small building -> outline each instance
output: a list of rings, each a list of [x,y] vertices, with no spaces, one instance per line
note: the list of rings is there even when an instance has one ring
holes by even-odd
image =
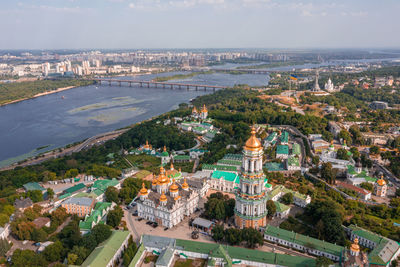
[[[122,231],[116,230],[112,232],[110,237],[106,240],[97,246],[81,265],[83,267],[107,267],[118,266],[114,264],[121,259],[124,251],[128,246],[129,239],[131,235],[129,231]]]
[[[45,191],[46,193],[46,189],[39,184],[40,183],[34,182],[30,182],[23,185],[23,186],[26,192],[30,191],[34,191],[37,190],[42,192],[42,195]]]
[[[76,214],[81,217],[85,216],[91,213],[95,203],[95,200],[91,198],[87,197],[77,197],[75,198],[70,198],[61,203],[61,206],[67,210],[65,211],[69,214]]]
[[[287,145],[289,141],[289,135],[287,131],[283,131],[280,137],[280,144],[283,145]]]
[[[204,232],[210,232],[214,224],[214,222],[201,218],[198,217],[194,219],[192,223],[192,227],[199,229]]]
[[[79,223],[79,227],[82,234],[85,234],[89,232],[92,228],[103,220],[104,222],[106,216],[111,209],[115,204],[108,202],[97,202],[94,208],[91,212],[89,216],[89,214],[85,216],[85,219],[80,221]]]
[[[374,185],[374,195],[381,197],[386,197],[387,191],[387,184],[385,180],[383,178],[383,174],[382,177],[378,180],[377,181]]]
[[[75,185],[64,190],[63,193],[66,194],[74,194],[78,192],[86,190],[86,188],[85,184],[81,183],[79,183]]]
[[[51,223],[50,218],[46,217],[39,217],[34,220],[33,219],[33,223],[37,229],[44,227],[44,226],[49,227]]]
[[[294,191],[284,187],[283,185],[276,185],[271,191],[268,195],[269,199],[274,201],[278,201],[282,196],[290,192],[293,196],[293,203],[298,206],[303,208],[307,206],[311,201],[311,197],[309,195],[305,195],[300,193],[296,191]]]
[[[301,167],[299,159],[295,156],[289,156],[287,160],[286,159],[287,170],[292,171],[300,171],[301,169]]]
[[[278,134],[275,132],[270,133],[267,137],[267,138],[264,139],[264,147],[265,149],[269,147],[270,146],[275,145],[275,142],[276,144]]]
[[[281,203],[277,201],[274,201],[274,203],[276,207],[276,211],[275,216],[282,219],[282,218],[286,218],[288,216],[291,209],[291,207]]]
[[[285,159],[287,159],[289,155],[289,149],[288,145],[278,145],[276,149],[276,158]]]
[[[21,197],[20,199],[16,199],[14,203],[14,206],[16,210],[24,211],[25,209],[33,206],[33,203],[31,199],[29,198],[23,198]]]
[[[188,155],[176,155],[175,157],[174,155],[173,161],[176,162],[190,162],[191,160],[190,156]]]

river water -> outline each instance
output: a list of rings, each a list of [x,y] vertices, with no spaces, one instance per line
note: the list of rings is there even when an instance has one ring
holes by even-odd
[[[0,107],[0,167],[13,163],[40,153],[70,144],[104,132],[115,130],[153,117],[177,108],[180,103],[187,102],[191,99],[212,92],[146,88],[112,85],[108,85],[80,87]],[[171,82],[228,86],[232,86],[236,84],[247,84],[253,86],[268,85],[269,76],[260,74],[245,74],[237,75],[222,73],[213,73],[211,74],[202,74],[182,80],[172,80]],[[269,68],[273,70],[290,70],[294,68],[309,68],[330,65],[349,64],[371,62],[375,60],[359,60],[357,61],[339,61],[317,64],[310,64]],[[117,77],[121,79],[151,80],[159,76],[168,76],[188,72],[171,72],[158,74],[140,75],[129,77]],[[239,67],[244,68],[249,65],[256,64],[225,64],[211,68],[234,68]]]
[[[177,108],[180,103],[187,102],[191,99],[212,92],[145,88],[112,85],[112,86],[105,85],[95,86],[96,85],[75,88],[68,90],[0,107],[0,167],[4,166],[9,164],[43,152],[85,139],[94,135],[124,127],[153,117]],[[235,75],[216,73],[215,74],[201,75],[186,79],[185,82],[201,84],[231,86],[244,83],[251,85],[266,85],[269,79],[268,75]],[[180,73],[181,72],[163,73],[155,75],[140,75],[132,77],[121,77],[125,79],[135,79],[150,80],[158,76],[168,76]]]

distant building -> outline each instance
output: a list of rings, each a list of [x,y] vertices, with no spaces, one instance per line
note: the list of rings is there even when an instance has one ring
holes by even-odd
[[[14,206],[16,210],[24,211],[25,209],[33,206],[33,203],[31,199],[29,198],[25,198],[25,199],[21,197],[20,199],[16,199],[14,203]]]
[[[372,101],[374,102],[370,103],[369,108],[374,109],[372,110],[388,109],[388,104],[387,102],[377,101]]]
[[[287,159],[289,155],[289,149],[288,145],[278,145],[276,149],[276,158],[285,159]]]
[[[46,217],[39,217],[34,220],[33,219],[33,223],[37,229],[44,227],[44,226],[49,227],[50,227],[50,222],[51,224],[50,218]]]
[[[298,192],[286,188],[282,185],[277,185],[269,192],[268,197],[270,200],[277,201],[284,195],[290,192],[293,196],[293,200],[294,204],[300,207],[306,207],[310,202],[311,204],[311,198],[309,195],[305,195]]]
[[[336,89],[334,89],[334,85],[331,80],[330,77],[327,82],[324,87],[326,91],[331,92],[332,92]]]
[[[383,178],[383,174],[382,177],[378,180],[377,181],[374,185],[374,194],[377,196],[382,197],[386,197],[387,191],[387,184],[385,180]]]

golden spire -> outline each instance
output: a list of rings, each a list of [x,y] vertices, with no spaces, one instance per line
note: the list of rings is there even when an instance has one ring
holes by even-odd
[[[197,110],[195,106],[193,106],[192,113],[197,113]]]
[[[167,150],[166,151],[166,146],[164,145],[163,151],[166,152]]]
[[[147,195],[148,193],[148,191],[145,186],[144,181],[142,184],[142,187],[140,191],[140,195]]]
[[[159,175],[157,180],[159,181],[156,181],[160,184],[167,184],[169,181],[168,177],[165,175],[165,171],[163,167],[161,165],[160,170],[160,175]]]
[[[184,189],[188,189],[189,187],[189,185],[187,183],[186,176],[184,179],[184,183],[182,185],[183,190]]]
[[[380,186],[382,186],[386,185],[386,182],[383,178],[383,174],[380,179],[377,180],[377,184]]]
[[[148,140],[146,140],[146,144],[142,147],[145,149],[150,149],[150,144],[149,146]]]
[[[202,113],[208,112],[208,111],[205,104],[204,104],[202,109],[201,112],[204,112]]]
[[[251,137],[246,141],[245,145],[245,149],[253,151],[258,151],[262,149],[262,147],[261,143],[257,137],[256,136],[256,131],[254,127],[252,127],[251,133]]]
[[[182,172],[180,167],[179,169],[179,173],[181,173]]]
[[[170,169],[172,172],[174,170],[174,166],[172,161],[171,160]]]
[[[360,250],[360,246],[358,244],[358,238],[355,238],[353,243],[350,248],[351,251],[355,252],[359,252]]]
[[[173,179],[173,183],[170,187],[170,191],[173,192],[173,193],[178,192],[179,188],[175,181],[175,179]]]
[[[167,202],[167,198],[165,194],[164,193],[163,191],[162,193],[159,200],[161,201],[159,202]]]

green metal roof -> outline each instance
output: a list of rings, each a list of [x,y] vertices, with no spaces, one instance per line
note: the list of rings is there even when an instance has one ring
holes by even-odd
[[[112,259],[117,251],[122,245],[129,235],[129,231],[112,231],[110,238],[109,238],[98,246],[93,251],[83,263],[81,266],[86,267],[106,267],[107,265]]]
[[[203,164],[202,166],[202,170],[214,170],[227,171],[236,172],[237,170],[238,169],[234,166],[222,165],[215,165],[207,164]]]
[[[242,164],[242,162],[240,161],[226,159],[222,159],[218,161],[217,164],[222,165],[228,165],[239,166],[239,168]]]
[[[317,239],[307,236],[303,235],[283,229],[271,225],[267,225],[265,232],[266,235],[272,236],[297,244],[307,247],[317,249],[324,252],[329,253],[336,256],[341,257],[343,252],[345,248],[334,244]]]
[[[221,179],[221,178],[227,181],[231,182],[235,181],[238,177],[239,176],[235,173],[222,171],[217,170],[212,173],[211,178],[216,179]]]
[[[301,153],[301,148],[299,144],[298,143],[294,143],[292,146],[292,154],[296,155],[300,155]]]
[[[264,167],[269,171],[284,171],[285,169],[284,164],[282,163],[272,162],[268,162],[264,164]]]
[[[284,131],[283,131],[280,137],[280,141],[283,143],[288,143],[288,140],[289,136],[288,132]]]
[[[41,191],[45,191],[46,189],[38,184],[37,182],[30,182],[23,185],[23,186],[26,191],[33,191],[37,190]]]
[[[144,251],[145,251],[145,247],[144,247],[143,243],[141,243],[136,252],[136,253],[128,267],[135,267]]]
[[[112,179],[110,179],[96,180],[93,184],[92,188],[98,189],[104,192],[105,192],[108,187],[112,186],[116,186],[120,182],[114,178]]]
[[[276,207],[276,211],[279,212],[283,212],[289,209],[290,207],[277,201],[274,201],[274,203]]]
[[[276,150],[276,154],[283,154],[288,155],[289,153],[289,149],[288,145],[278,145]]]
[[[303,257],[286,255],[268,252],[264,252],[259,250],[249,249],[239,247],[225,246],[213,243],[206,243],[194,241],[186,240],[176,239],[176,247],[179,247],[186,251],[201,253],[210,255],[212,257],[223,258],[227,265],[230,266],[233,264],[232,260],[244,260],[257,262],[269,264],[274,264],[284,266],[293,267],[306,266],[313,267],[317,265],[314,259]]]
[[[81,183],[75,185],[71,187],[70,187],[65,190],[64,191],[64,192],[69,193],[73,193],[86,187],[85,184]]]
[[[60,200],[64,199],[72,195],[71,193],[68,193],[64,194],[58,197],[59,201]]]
[[[190,160],[190,156],[188,155],[176,155],[174,158],[174,160]]]
[[[270,133],[266,139],[267,142],[271,142],[276,138],[277,134],[276,132],[272,132],[271,135]]]
[[[242,161],[243,157],[243,155],[241,154],[231,154],[229,153],[225,155],[223,159],[233,160],[238,161]]]

